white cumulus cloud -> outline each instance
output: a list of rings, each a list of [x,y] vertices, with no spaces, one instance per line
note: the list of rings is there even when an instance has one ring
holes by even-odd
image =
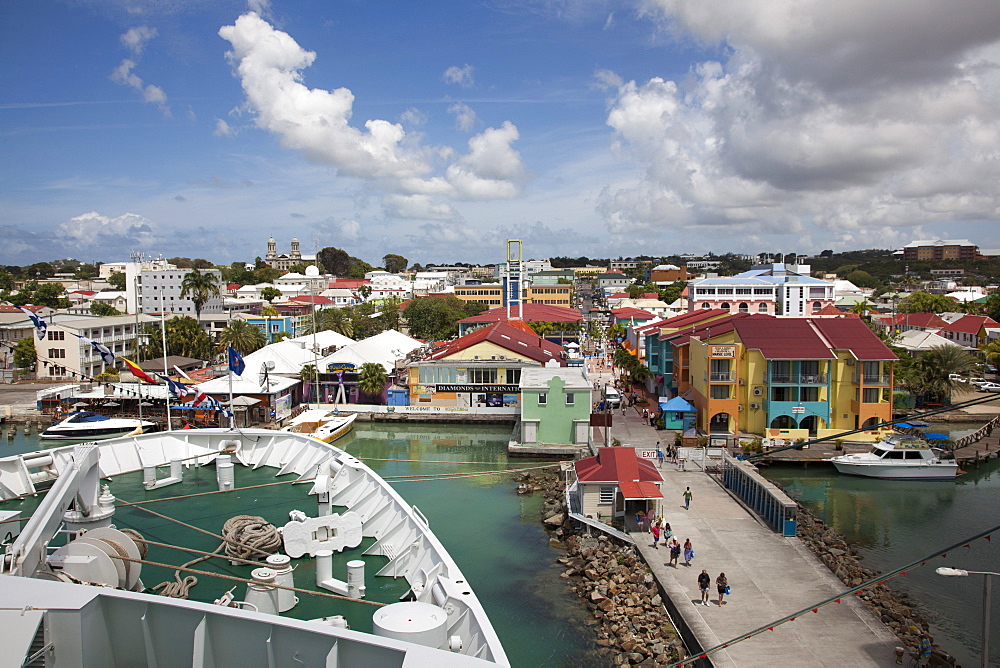
[[[475,111],[463,103],[456,103],[448,107],[448,112],[455,116],[455,125],[457,129],[468,132],[475,126],[477,119]]]
[[[624,81],[617,85],[606,122],[613,129],[613,148],[624,158],[638,162],[645,168],[645,179],[630,186],[606,189],[599,208],[615,233],[666,225],[739,225],[749,233],[801,233],[807,224],[846,239],[895,244],[896,228],[957,219],[991,219],[1000,211],[1000,132],[1000,11],[976,0],[960,0],[945,4],[929,0],[848,0],[844,2],[747,0],[646,0],[645,12],[679,37],[724,46],[722,60],[698,63],[683,84],[656,78],[644,82]],[[604,86],[616,84],[616,73],[598,72],[596,78]]]
[[[102,247],[119,247],[125,245],[130,245],[140,248],[150,248],[165,241],[164,236],[157,231],[155,223],[140,215],[128,213],[113,218],[96,212],[89,212],[59,224],[56,229],[56,237],[68,246],[84,249],[98,249]]]
[[[524,168],[519,153],[512,148],[511,144],[519,138],[519,132],[511,122],[504,122],[500,128],[490,128],[469,140],[469,153],[463,156],[447,169],[447,179],[464,199],[488,199],[509,198],[518,195],[525,177]]]
[[[158,36],[158,31],[154,28],[143,25],[131,28],[120,36],[121,43],[136,57],[142,54],[146,44],[151,40]]]
[[[122,85],[132,88],[139,92],[144,102],[157,105],[163,114],[168,117],[172,114],[167,103],[167,95],[161,87],[144,82],[134,71],[147,43],[158,35],[157,29],[143,25],[131,28],[120,36],[121,43],[131,52],[132,57],[123,59],[117,67],[112,71],[111,80]]]
[[[442,77],[445,82],[449,84],[456,84],[462,87],[467,88],[474,86],[475,84],[473,73],[474,69],[472,65],[468,64],[461,66],[451,66],[446,69]]]

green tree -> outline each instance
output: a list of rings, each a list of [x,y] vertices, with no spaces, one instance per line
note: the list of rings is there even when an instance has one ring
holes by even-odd
[[[382,259],[386,271],[392,273],[399,273],[406,270],[408,263],[407,258],[396,254],[386,254]]]
[[[483,309],[485,305],[474,302],[465,302],[453,296],[429,296],[416,298],[410,301],[403,314],[412,337],[433,341],[447,340],[456,337],[459,329],[458,321],[473,314],[469,312],[475,308]]]
[[[213,348],[209,337],[198,321],[188,316],[175,316],[168,319],[165,324],[167,343],[166,349],[167,355],[176,355],[204,360],[213,359]],[[161,358],[163,354],[161,327],[160,323],[146,323],[142,329],[146,342],[140,349],[140,355],[141,359]]]
[[[108,316],[121,315],[121,312],[106,302],[99,302],[95,301],[90,304],[89,310],[91,314],[98,316]]]
[[[354,324],[349,309],[335,308],[329,308],[315,312],[315,329],[317,332],[331,330],[353,339],[354,331]],[[307,327],[307,333],[313,333],[311,322]]]
[[[689,283],[685,281],[680,281],[672,284],[659,291],[660,299],[669,305],[676,301],[680,296],[684,289]]]
[[[44,283],[36,289],[31,297],[32,303],[49,307],[55,309],[66,308],[70,306],[70,302],[65,296],[65,290],[62,284],[56,283]]]
[[[941,403],[950,403],[952,392],[958,389],[965,389],[964,384],[950,380],[950,374],[966,375],[979,369],[979,360],[956,345],[940,345],[931,348],[902,368],[903,382],[915,396],[921,396],[926,401]]]
[[[267,342],[267,338],[264,332],[258,327],[242,319],[232,320],[219,334],[218,343],[223,350],[230,346],[243,355],[249,354],[265,346]]]
[[[935,295],[922,291],[918,291],[911,294],[902,300],[899,305],[899,312],[904,313],[940,313],[954,310],[956,306],[955,300],[944,295]]]
[[[253,283],[272,283],[283,274],[276,269],[266,265],[253,271]]]
[[[397,297],[391,297],[383,302],[380,306],[380,314],[379,316],[381,331],[395,330],[398,331],[401,326],[401,313],[400,309],[401,299]]]
[[[385,387],[388,378],[384,368],[380,363],[370,362],[366,362],[360,367],[358,378],[358,388],[362,393],[378,402]]]
[[[268,286],[261,290],[261,298],[270,303],[276,298],[282,297],[282,293],[279,289],[272,287]]]
[[[875,288],[879,286],[880,282],[869,273],[866,271],[857,269],[846,274],[845,279],[856,286],[864,288]]]
[[[75,277],[81,279],[88,279],[96,277],[99,273],[97,268],[95,265],[87,263],[81,263],[77,268],[75,272]]]
[[[246,268],[246,263],[237,261],[228,266],[221,269],[222,277],[224,283],[229,284],[248,285],[256,282],[254,272]]]
[[[116,272],[109,275],[107,279],[108,284],[119,291],[126,291],[126,274],[123,272]]]
[[[13,360],[16,368],[34,370],[36,366],[37,355],[34,340],[32,336],[28,336],[19,340],[14,346],[13,355]]]
[[[181,298],[190,298],[195,307],[197,320],[199,320],[202,307],[211,297],[220,295],[220,289],[216,276],[209,273],[203,273],[196,268],[184,276],[181,283]]]
[[[14,287],[14,276],[6,270],[0,270],[0,290],[7,291],[11,291]]]
[[[275,334],[272,338],[272,344],[287,339],[291,338],[291,334],[286,331],[282,331]]]
[[[1000,341],[994,340],[986,344],[982,349],[983,354],[986,361],[999,369],[1000,369]]]

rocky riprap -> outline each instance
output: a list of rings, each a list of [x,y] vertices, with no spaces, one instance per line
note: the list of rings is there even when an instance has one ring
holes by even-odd
[[[567,525],[562,482],[554,472],[533,473],[525,472],[514,477],[519,494],[542,492],[546,498],[541,514],[542,522],[553,532],[549,543],[566,552],[556,560],[565,568],[561,575],[591,613],[597,644],[613,664],[624,666],[665,666],[685,655],[683,644],[665,612],[657,582],[648,567],[637,555],[633,547],[622,545],[605,535],[595,536],[575,535]]]
[[[935,644],[928,630],[927,620],[908,599],[908,593],[892,591],[887,584],[876,584],[855,594],[899,639],[913,656],[919,653],[920,635],[926,635],[931,640],[933,651],[929,666],[954,666],[956,660]],[[798,506],[798,536],[847,587],[855,587],[875,578],[881,573],[862,566],[860,562],[863,557],[847,543],[844,537],[817,518],[808,509]]]

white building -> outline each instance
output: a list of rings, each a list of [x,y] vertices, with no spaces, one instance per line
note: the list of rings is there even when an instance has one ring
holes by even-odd
[[[117,356],[127,355],[133,351],[136,337],[136,315],[100,317],[79,315],[75,316],[56,314],[47,318],[48,327],[45,340],[35,341],[37,361],[36,373],[38,378],[60,379],[81,376],[94,377],[103,372],[115,370],[106,366],[97,350],[74,334],[84,336],[107,347]],[[156,318],[143,315],[138,317],[139,328],[150,322],[159,322]]]
[[[757,265],[750,270],[731,277],[709,278],[689,283],[689,310],[723,309],[735,313],[760,313],[798,317],[809,316],[834,303],[834,287],[832,283],[808,276],[809,267],[804,265],[792,266],[776,263],[769,265]]]
[[[181,286],[182,282],[191,269],[164,268],[146,268],[147,263],[126,263],[126,286],[125,293],[129,313],[135,313],[137,308],[140,313],[158,313],[162,312],[195,316],[196,311],[192,300],[181,297]],[[202,307],[202,313],[221,313],[225,288],[221,273],[218,269],[202,269],[202,273],[214,276],[221,294],[211,297]]]

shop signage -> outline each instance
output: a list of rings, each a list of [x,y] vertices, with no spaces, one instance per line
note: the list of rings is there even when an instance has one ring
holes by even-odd
[[[736,356],[736,346],[727,345],[725,346],[713,346],[711,350],[711,358],[727,358],[734,359]]]
[[[482,392],[517,393],[521,390],[518,385],[501,385],[457,384],[437,384],[437,392]]]
[[[350,373],[354,373],[356,370],[355,364],[344,362],[332,362],[327,365],[327,373],[345,372]]]

